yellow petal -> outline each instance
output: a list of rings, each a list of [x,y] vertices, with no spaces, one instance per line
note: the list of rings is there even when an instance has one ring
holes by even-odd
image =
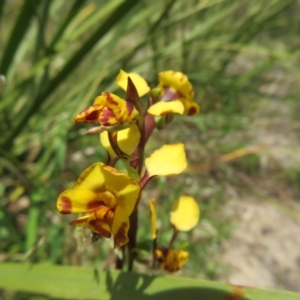
[[[114,248],[118,248],[127,243],[128,241],[129,220],[129,218],[125,210],[120,206],[118,206],[115,212],[113,221],[111,229],[114,237]]]
[[[150,157],[145,160],[145,164],[149,174],[149,177],[156,176],[163,176],[179,174],[186,168],[187,162],[183,143],[182,145],[180,142],[179,144],[165,145],[161,148],[152,153]]]
[[[140,187],[138,183],[132,179],[126,174],[122,173],[116,169],[112,167],[106,165],[102,163],[95,163],[85,170],[80,176],[76,184],[75,188],[79,188],[89,190],[99,195],[104,192],[107,191],[111,192],[115,197],[118,203],[126,212],[129,217],[134,208],[139,196],[140,191]]]
[[[120,206],[122,207],[128,216],[132,213],[139,196],[140,191],[140,187],[138,183],[134,180],[130,178],[127,174],[122,173],[115,169],[109,166],[103,165],[102,167],[102,171],[105,178],[105,189],[112,192],[116,197]]]
[[[156,103],[148,108],[148,113],[155,116],[161,116],[172,113],[175,113],[183,115],[185,110],[184,107],[183,103],[179,100],[175,100],[171,101],[163,101]]]
[[[94,191],[95,193],[107,191],[105,189],[105,178],[103,172],[103,168],[104,164],[102,163],[95,163],[82,172],[82,173],[79,177],[75,186],[75,188],[81,188],[93,191]]]
[[[116,79],[116,83],[119,87],[125,91],[127,91],[128,77],[130,77],[134,84],[137,90],[139,96],[141,97],[148,93],[150,90],[150,88],[148,84],[145,79],[138,74],[136,73],[126,73],[125,71],[121,70],[120,71]]]
[[[172,70],[168,70],[168,71],[161,72],[158,74],[159,80],[159,86],[163,91],[166,87],[170,88],[174,91],[178,91],[183,97],[188,99],[192,99],[194,95],[193,87],[189,81],[186,75],[181,72],[177,72]]]
[[[63,214],[78,213],[85,212],[89,212],[93,210],[101,205],[101,201],[99,201],[98,195],[89,189],[75,188],[67,190],[60,194],[57,200],[57,208],[59,212]]]
[[[200,111],[200,107],[196,102],[192,102],[190,106],[190,107],[187,108],[187,112],[185,113],[188,115],[192,115],[199,114]]]
[[[197,225],[200,215],[200,210],[198,205],[194,198],[190,196],[181,196],[175,203],[170,214],[170,220],[173,225],[180,231],[188,231]]]
[[[151,237],[152,239],[156,239],[157,237],[157,219],[155,207],[156,201],[157,200],[153,199],[149,201],[150,216],[151,220]]]
[[[184,106],[184,114],[187,115],[192,115],[199,114],[200,110],[200,106],[195,102],[187,99],[181,99],[182,102]]]
[[[140,139],[140,132],[136,124],[135,124],[129,128],[119,131],[118,130],[117,137],[117,141],[120,149],[125,153],[129,155],[131,155],[134,151],[138,144]],[[103,146],[108,152],[111,158],[113,158],[117,157],[111,146],[108,137],[108,132],[104,132],[100,134],[100,139]]]

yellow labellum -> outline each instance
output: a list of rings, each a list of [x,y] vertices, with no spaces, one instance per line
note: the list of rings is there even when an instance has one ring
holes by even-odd
[[[161,116],[172,113],[176,113],[182,115],[184,114],[185,108],[183,104],[180,100],[176,100],[172,101],[163,101],[156,103],[148,108],[148,113],[155,116]]]
[[[184,145],[180,143],[177,144],[165,145],[158,150],[154,151],[150,157],[145,160],[145,164],[149,174],[149,177],[156,176],[165,176],[179,174],[185,169],[187,165],[187,161],[185,152]]]
[[[128,77],[130,77],[134,84],[137,90],[139,97],[141,97],[148,93],[150,90],[150,88],[148,84],[144,78],[138,74],[136,73],[126,73],[125,71],[121,70],[120,71],[116,79],[116,83],[119,87],[125,91],[127,91]]]
[[[182,231],[188,231],[195,227],[197,224],[199,220],[200,216],[200,210],[198,205],[194,198],[190,196],[181,196],[175,203],[170,214],[170,219],[171,223],[175,226],[177,230]]]
[[[151,222],[151,237],[152,239],[156,239],[157,237],[157,219],[155,207],[156,201],[155,199],[151,199],[149,203],[150,214]]]

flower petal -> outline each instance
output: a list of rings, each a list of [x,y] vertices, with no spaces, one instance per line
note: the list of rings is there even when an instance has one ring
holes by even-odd
[[[179,143],[180,144],[165,145],[160,149],[153,152],[151,156],[145,160],[145,164],[150,177],[155,176],[163,176],[179,174],[186,168],[187,164],[186,156],[183,144]]]
[[[78,123],[98,123],[99,117],[100,114],[103,109],[103,107],[97,104],[96,104],[87,108],[77,115],[75,116],[74,121]]]
[[[185,251],[181,250],[177,250],[161,248],[157,248],[155,254],[157,259],[165,270],[169,272],[175,272],[181,269],[183,265],[187,262],[189,257],[189,253]]]
[[[152,115],[157,116],[161,116],[172,113],[176,113],[182,115],[184,114],[184,107],[183,103],[179,100],[174,100],[172,101],[164,101],[158,102],[148,108],[147,112]]]
[[[194,198],[190,196],[181,196],[175,203],[170,214],[170,220],[177,230],[182,231],[188,231],[192,229],[192,228],[196,226],[199,220],[200,214],[199,206],[198,205]]]
[[[171,88],[175,91],[180,93],[183,97],[188,99],[192,99],[194,95],[193,87],[191,83],[189,81],[186,75],[180,72],[177,72],[172,70],[168,70],[168,71],[161,72],[158,74],[159,82],[159,87],[163,90],[166,88]]]
[[[127,243],[129,239],[128,238],[128,232],[130,224],[129,221],[129,217],[124,209],[120,206],[118,206],[115,212],[112,225],[111,228],[114,238],[114,248],[118,248]]]
[[[157,200],[153,199],[149,201],[150,216],[151,220],[151,237],[152,239],[156,239],[157,237],[157,219],[155,207],[156,201]]]
[[[94,104],[103,107],[102,111],[99,115],[99,123],[106,127],[113,126],[119,126],[118,130],[125,129],[121,127],[127,126],[136,120],[137,120],[139,113],[131,102],[125,100],[112,93],[104,92],[94,100]]]
[[[135,124],[129,128],[122,130],[118,131],[117,136],[117,140],[119,148],[125,153],[129,155],[131,155],[134,151],[138,144],[140,139],[140,132],[136,124]],[[108,152],[111,158],[113,158],[117,157],[111,146],[108,137],[108,132],[104,132],[100,134],[100,139],[103,146]]]
[[[125,91],[127,91],[128,76],[129,77],[130,77],[134,84],[137,90],[139,97],[141,97],[148,93],[150,90],[150,88],[148,84],[145,79],[138,74],[136,73],[126,73],[125,71],[121,70],[120,71],[116,79],[116,83],[119,87]]]
[[[182,102],[184,106],[184,114],[187,115],[194,115],[199,114],[200,110],[200,107],[196,102],[185,99],[181,99]]]
[[[89,190],[95,193],[99,194],[108,191],[112,193],[116,198],[119,204],[126,212],[129,217],[134,208],[140,193],[140,187],[138,183],[132,179],[126,174],[122,173],[114,168],[106,165],[102,163],[95,163],[85,170],[80,176],[76,184],[75,189],[79,188]]]
[[[71,223],[70,221],[70,225],[81,226],[89,228],[90,230],[103,236],[107,238],[110,238],[111,236],[111,230],[109,224],[106,222],[98,219],[94,214],[89,214],[91,215],[84,216],[74,220]]]
[[[92,191],[95,193],[99,193],[104,192],[106,191],[105,186],[105,178],[103,174],[103,168],[104,164],[102,163],[95,163],[82,172],[82,173],[79,177],[75,186],[75,188],[80,188]]]
[[[89,212],[100,206],[102,202],[99,199],[97,194],[92,191],[88,189],[80,188],[76,188],[67,190],[60,194],[57,200],[57,207],[58,211],[62,214],[78,213],[85,212]]]
[[[119,206],[121,206],[124,210],[128,216],[132,213],[139,196],[140,191],[140,187],[138,183],[127,175],[109,166],[103,165],[102,170],[105,180],[105,189],[111,191],[115,195],[118,200]]]

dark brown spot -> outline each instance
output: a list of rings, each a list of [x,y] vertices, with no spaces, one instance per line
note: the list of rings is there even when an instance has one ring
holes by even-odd
[[[85,118],[87,122],[90,122],[97,121],[99,113],[99,111],[97,110],[93,110],[93,111],[87,114]]]
[[[88,211],[89,210],[92,210],[97,208],[104,204],[103,201],[98,200],[94,200],[94,201],[89,202],[86,207]]]
[[[188,112],[188,115],[193,115],[197,114],[197,108],[195,107],[191,107]]]
[[[128,227],[128,223],[124,222],[123,222],[114,237],[115,243],[115,248],[119,247],[119,245],[123,245],[127,243],[128,239],[127,235]]]
[[[68,197],[64,196],[62,198],[61,196],[60,202],[61,206],[61,210],[60,213],[63,214],[70,214],[72,210],[72,203],[70,199]]]

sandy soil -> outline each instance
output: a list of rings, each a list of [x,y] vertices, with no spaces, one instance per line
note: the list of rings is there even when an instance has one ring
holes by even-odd
[[[229,266],[229,275],[227,280],[233,284],[261,287],[286,289],[300,292],[300,200],[299,191],[295,185],[272,178],[272,174],[277,174],[280,169],[284,172],[294,169],[299,171],[300,163],[300,120],[293,115],[299,107],[292,107],[280,102],[275,101],[256,114],[250,134],[254,145],[261,145],[271,147],[268,151],[260,154],[261,170],[261,178],[244,177],[252,188],[266,196],[262,197],[253,195],[236,195],[233,200],[228,202],[226,212],[237,220],[236,229],[229,240],[224,243],[222,259]]]

